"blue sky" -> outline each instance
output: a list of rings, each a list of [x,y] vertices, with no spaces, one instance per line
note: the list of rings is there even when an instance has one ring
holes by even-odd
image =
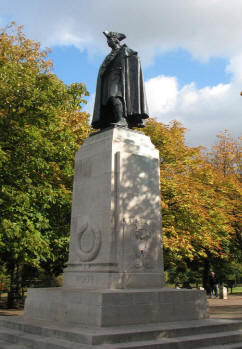
[[[229,83],[231,76],[230,72],[226,72],[226,67],[229,63],[227,59],[221,58],[212,58],[204,62],[198,60],[192,57],[190,53],[182,49],[178,49],[165,53],[161,56],[159,55],[155,56],[153,63],[143,67],[144,80],[148,80],[155,77],[161,73],[167,76],[172,76],[176,75],[180,88],[192,81],[196,82],[196,86],[199,88],[216,85],[220,83]],[[50,56],[54,63],[54,71],[65,83],[69,84],[73,82],[85,82],[88,90],[91,94],[95,92],[98,69],[102,62],[105,56],[101,54],[90,58],[87,51],[82,52],[74,46],[64,46],[62,47],[53,47]]]
[[[150,114],[161,122],[168,123],[176,118],[187,128],[187,144],[194,146],[202,145],[209,147],[216,141],[216,134],[225,129],[230,130],[235,138],[241,133],[242,99],[239,94],[242,89],[242,23],[241,19],[242,7],[242,0],[122,0],[68,0],[39,1],[35,0],[8,0],[0,4],[0,25],[4,26],[13,20],[22,25],[27,36],[40,42],[43,47],[47,46],[52,49],[51,58],[54,64],[54,71],[65,83],[84,82],[91,95],[86,108],[91,115],[95,96],[96,77],[101,63],[109,51],[103,32],[105,30],[118,31],[126,34],[127,38],[124,42],[133,49],[138,51],[142,64]]]

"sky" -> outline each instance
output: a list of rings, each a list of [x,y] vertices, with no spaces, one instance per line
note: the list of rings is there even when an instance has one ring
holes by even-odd
[[[209,147],[216,143],[216,135],[226,129],[230,131],[235,138],[241,135],[242,115],[242,98],[240,94],[242,87],[242,0],[72,0],[0,0],[0,26],[4,27],[12,21],[24,26],[24,31],[29,38],[39,41],[43,47],[49,47],[52,51],[50,57],[54,64],[54,73],[66,83],[81,82],[85,83],[90,95],[86,109],[92,115],[98,69],[109,51],[103,32],[105,30],[124,33],[127,37],[123,42],[138,53],[141,59],[150,116],[166,124],[175,120],[180,121],[187,130],[186,143],[190,146],[200,146]]]

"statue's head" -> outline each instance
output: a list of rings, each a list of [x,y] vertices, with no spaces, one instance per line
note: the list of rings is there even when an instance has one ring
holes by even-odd
[[[106,36],[108,45],[113,49],[121,47],[120,46],[120,41],[126,38],[126,36],[124,34],[116,32],[111,32],[105,31],[102,33]]]

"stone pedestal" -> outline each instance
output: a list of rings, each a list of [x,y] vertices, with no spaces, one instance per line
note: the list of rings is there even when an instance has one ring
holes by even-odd
[[[64,272],[64,284],[62,288],[38,289],[29,289],[25,305],[24,317],[26,321],[38,320],[80,325],[98,328],[117,326],[155,324],[174,321],[208,319],[208,305],[205,292],[194,290],[180,290],[164,288],[163,258],[162,254],[159,164],[159,155],[148,137],[141,133],[127,129],[115,127],[96,134],[85,141],[75,159],[75,172],[73,192],[70,247],[68,265]]]
[[[206,296],[204,291],[162,288],[151,289],[101,290],[92,290],[56,288],[32,289],[28,291],[28,296],[25,305],[25,319],[36,319],[56,322],[71,323],[87,326],[104,327],[161,323],[167,322],[204,319],[208,318],[209,311]]]
[[[75,174],[73,192],[71,230],[71,235],[68,266],[64,273],[64,287],[94,289],[150,288],[164,286],[163,265],[161,239],[161,218],[159,176],[159,154],[148,137],[141,133],[126,129],[116,127],[97,134],[86,140],[76,156],[75,161]]]

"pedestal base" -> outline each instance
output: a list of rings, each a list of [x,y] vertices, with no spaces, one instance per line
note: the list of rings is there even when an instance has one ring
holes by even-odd
[[[158,349],[172,349],[225,348],[223,349],[241,348],[242,334],[242,321],[220,319],[218,320],[210,319],[151,324],[123,326],[102,328],[83,326],[50,321],[45,321],[29,319],[25,319],[21,316],[6,317],[2,316],[0,319],[0,349],[31,349],[35,348],[42,349],[127,349]]]
[[[164,288],[160,289],[132,290],[90,290],[76,289],[54,288],[48,288],[44,289],[30,289],[26,300],[25,307],[24,318],[31,319],[51,320],[99,327],[154,323],[175,321],[204,319],[209,317],[209,310],[205,292],[196,290],[172,289]]]

